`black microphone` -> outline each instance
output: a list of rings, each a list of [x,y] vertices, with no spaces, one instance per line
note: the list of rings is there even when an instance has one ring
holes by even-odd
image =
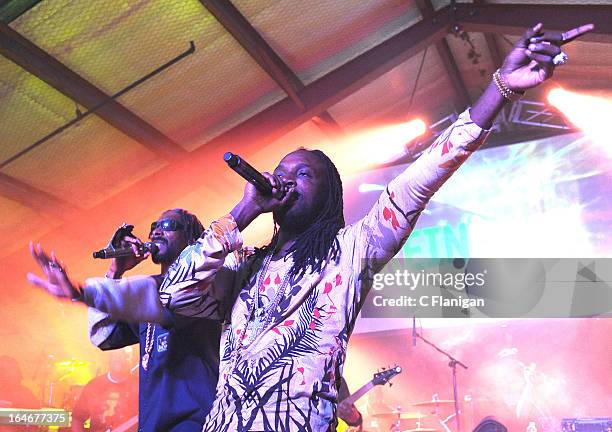
[[[228,165],[232,169],[251,184],[254,185],[259,192],[265,195],[272,195],[272,187],[267,179],[258,171],[239,156],[230,152],[226,152],[224,155],[224,160]]]
[[[416,330],[416,315],[414,315],[413,318],[412,338],[413,347],[414,346],[416,346],[417,333]]]
[[[135,256],[133,249],[128,246],[127,247],[117,248],[110,248],[110,247],[93,252],[93,258],[102,259],[109,259],[121,257]],[[153,254],[158,251],[158,247],[155,243],[151,242],[145,242],[140,249],[140,252],[143,253],[149,252]]]

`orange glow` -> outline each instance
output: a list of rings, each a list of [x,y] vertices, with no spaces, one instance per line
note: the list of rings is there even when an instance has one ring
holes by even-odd
[[[340,143],[332,146],[325,150],[338,167],[341,173],[345,174],[365,169],[377,165],[392,161],[402,156],[406,153],[407,144],[425,133],[427,129],[425,122],[419,118],[410,121],[398,124],[372,128],[353,134]]]
[[[612,98],[587,95],[568,91],[561,88],[555,88],[549,92],[547,99],[549,103],[559,110],[572,123],[593,139],[593,141],[602,147],[611,158],[612,156],[612,147],[610,143],[608,124],[612,118]]]

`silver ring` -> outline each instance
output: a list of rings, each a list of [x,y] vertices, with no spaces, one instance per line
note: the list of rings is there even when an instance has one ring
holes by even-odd
[[[565,64],[568,60],[569,57],[568,56],[565,52],[561,51],[560,53],[555,56],[552,60],[552,61],[555,66],[559,66]]]
[[[50,269],[55,269],[61,272],[63,272],[63,269],[56,263],[51,261],[48,265]]]

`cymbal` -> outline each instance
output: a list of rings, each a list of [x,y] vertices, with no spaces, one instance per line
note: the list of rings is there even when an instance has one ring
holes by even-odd
[[[431,406],[447,404],[454,404],[454,400],[434,400],[432,401],[427,401],[415,403],[412,404],[412,406]]]
[[[410,412],[393,411],[389,412],[383,412],[374,414],[371,416],[386,419],[396,420],[401,419],[401,420],[420,419],[428,416],[427,414],[423,414],[419,412]]]
[[[84,385],[93,378],[92,365],[93,362],[75,359],[70,360],[60,361],[53,362],[54,378],[54,382],[62,382],[68,384],[75,384]]]
[[[92,362],[88,361],[78,360],[68,360],[66,361],[57,361],[53,363],[54,366],[58,368],[65,368],[84,367],[88,367]]]

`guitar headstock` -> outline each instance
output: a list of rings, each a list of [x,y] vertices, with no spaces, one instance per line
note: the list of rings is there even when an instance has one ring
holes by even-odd
[[[384,369],[378,372],[373,375],[372,383],[375,385],[383,385],[389,382],[390,379],[402,372],[402,368],[397,365],[388,369]]]

